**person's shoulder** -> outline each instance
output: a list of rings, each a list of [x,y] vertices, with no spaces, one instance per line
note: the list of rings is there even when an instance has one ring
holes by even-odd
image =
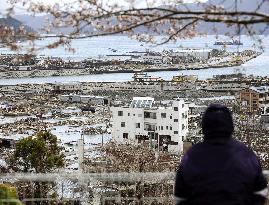
[[[199,142],[199,143],[192,145],[189,149],[189,150],[184,154],[189,156],[195,153],[200,150],[204,149],[205,143],[203,142]]]
[[[185,165],[189,162],[195,159],[197,159],[203,156],[204,156],[205,153],[204,153],[206,149],[205,146],[206,145],[205,142],[199,142],[199,143],[192,145],[184,154],[181,162],[184,166]]]
[[[231,142],[232,146],[236,147],[238,149],[243,150],[248,152],[251,151],[247,146],[245,146],[247,145],[242,142],[233,137],[230,142]]]
[[[241,152],[245,154],[245,155],[252,156],[256,158],[256,155],[253,150],[248,147],[247,146],[247,145],[240,141],[234,138],[232,138],[231,142],[235,149],[239,152]]]

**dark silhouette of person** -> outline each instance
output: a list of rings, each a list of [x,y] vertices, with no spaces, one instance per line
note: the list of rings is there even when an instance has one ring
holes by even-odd
[[[193,146],[187,151],[182,160],[176,175],[175,189],[174,191],[176,203],[178,205],[261,205],[265,203],[267,192],[268,194],[267,181],[263,175],[260,163],[258,158],[253,151],[248,148],[242,143],[232,137],[234,127],[232,115],[228,108],[222,105],[216,104],[211,104],[206,110],[202,117],[202,128],[204,136],[204,141]]]

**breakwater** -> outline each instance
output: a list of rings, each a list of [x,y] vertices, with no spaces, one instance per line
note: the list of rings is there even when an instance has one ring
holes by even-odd
[[[8,64],[9,61],[1,60],[8,65],[0,65],[0,78],[4,79],[15,78],[31,78],[38,77],[61,76],[74,76],[87,75],[98,74],[121,73],[132,73],[140,71],[147,72],[174,71],[179,71],[198,70],[214,68],[224,68],[231,67],[240,66],[249,61],[261,55],[261,53],[252,51],[250,52],[243,52],[239,55],[232,53],[228,56],[224,57],[214,58],[207,61],[197,62],[170,64],[151,64],[144,62],[116,61],[98,61],[94,60],[77,62],[66,62],[61,59],[50,59],[42,60],[33,59],[29,65],[28,60],[26,65],[17,64],[13,62],[12,64]],[[5,57],[10,60],[9,56]]]

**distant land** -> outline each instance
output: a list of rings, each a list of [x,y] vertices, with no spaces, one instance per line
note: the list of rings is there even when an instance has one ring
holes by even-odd
[[[49,15],[38,16],[24,15],[17,15],[13,17],[17,19],[22,23],[32,29],[38,32],[41,32],[41,29],[46,25],[47,19],[53,20],[53,17]],[[219,35],[226,34],[228,31],[232,34],[236,34],[237,28],[235,27],[228,27],[224,24],[218,23],[205,23],[203,22],[199,24],[198,29],[199,32],[206,32],[209,34],[221,34]],[[189,9],[192,10],[199,10],[203,8],[209,4],[218,5],[222,5],[227,10],[231,10],[231,11],[235,10],[234,1],[229,0],[225,1],[221,0],[209,0],[208,2],[199,4],[195,3],[187,3],[183,5],[179,5],[179,8],[183,10]],[[259,4],[264,0],[238,0],[238,11],[255,11]],[[258,34],[269,35],[269,30],[265,28],[267,28],[269,24],[257,24],[251,27],[254,31]],[[73,31],[73,27],[65,27],[67,28],[55,29],[51,30],[51,33],[55,33],[60,32],[67,34]],[[269,1],[265,1],[265,3],[258,10],[259,12],[263,12],[267,13],[267,9],[269,8]],[[141,33],[150,32],[144,27],[142,26],[136,29],[136,33]],[[85,33],[94,31],[92,27],[87,27],[82,31]],[[247,34],[247,30],[244,28],[241,29],[241,34]],[[218,30],[214,32],[214,26]],[[11,24],[18,25],[15,22]],[[164,29],[169,26],[164,26],[163,29]]]
[[[23,24],[21,21],[16,19],[16,18],[9,17],[7,18],[0,18],[0,25],[4,26],[13,27],[15,31],[19,29],[21,26],[25,26],[23,27],[25,28],[27,32],[34,32],[34,29],[27,25],[28,24]]]

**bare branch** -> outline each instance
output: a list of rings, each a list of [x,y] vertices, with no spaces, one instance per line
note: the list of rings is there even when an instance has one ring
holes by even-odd
[[[181,32],[187,28],[188,27],[195,24],[198,20],[199,19],[197,19],[193,20],[194,21],[188,23],[180,29],[175,32],[174,34],[170,35],[168,39],[156,45],[161,45],[165,44],[169,42],[176,36]]]
[[[145,32],[150,35],[163,35],[168,37],[165,41],[156,44],[161,45],[177,38],[193,37],[200,34],[197,26],[190,31],[187,29],[192,25],[194,26],[197,22],[202,23],[206,23],[225,24],[229,27],[235,30],[237,34],[241,34],[241,26],[244,28],[259,24],[263,24],[268,25],[269,21],[269,14],[266,12],[262,12],[262,8],[266,7],[265,0],[258,4],[256,9],[243,11],[237,8],[235,0],[233,3],[235,9],[224,7],[221,5],[228,1],[223,0],[220,5],[213,5],[209,3],[201,4],[195,9],[183,4],[155,7],[157,6],[142,8],[136,8],[130,5],[124,8],[115,4],[113,5],[105,5],[102,1],[94,0],[81,0],[75,1],[71,4],[49,6],[44,4],[33,2],[33,0],[18,0],[15,2],[23,2],[29,12],[33,12],[34,14],[43,13],[49,14],[53,17],[41,31],[47,34],[41,36],[37,34],[25,35],[27,39],[32,40],[40,38],[54,38],[58,40],[46,46],[48,48],[54,48],[61,45],[70,46],[70,41],[74,39],[78,39],[112,35],[121,34],[128,34],[129,36],[138,35],[139,40],[151,41],[152,38],[143,39],[137,31],[137,28],[143,27]],[[14,49],[18,48],[14,40],[17,33],[11,30],[5,30],[4,35],[0,35],[0,39],[5,39]],[[50,35],[52,30],[58,30],[67,27],[71,27],[72,31],[68,33],[58,33],[54,35]],[[9,11],[12,15],[15,4],[14,4]]]

